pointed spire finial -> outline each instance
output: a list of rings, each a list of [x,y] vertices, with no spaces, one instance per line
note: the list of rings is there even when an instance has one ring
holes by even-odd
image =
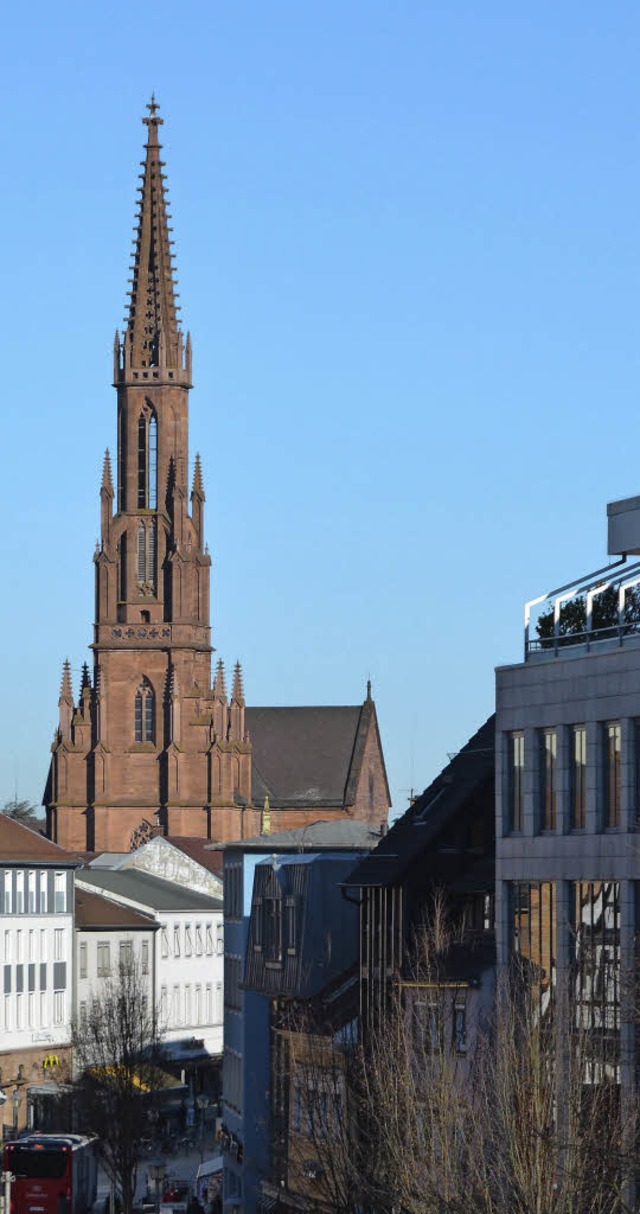
[[[177,317],[179,309],[176,300],[162,160],[159,155],[158,127],[164,121],[159,116],[157,103],[153,94],[148,107],[149,116],[142,119],[148,131],[134,247],[129,311],[126,336],[126,367],[147,368],[153,366],[182,370],[182,338]]]
[[[241,664],[238,660],[235,665],[232,695],[232,701],[239,703],[244,703],[244,698],[243,681]]]
[[[102,477],[101,490],[113,497],[114,493],[111,469],[110,453],[108,448],[106,448],[104,457]]]
[[[213,695],[226,703],[227,698],[225,678],[224,661],[220,658],[217,664],[213,687]]]
[[[192,495],[196,494],[204,500],[204,492],[200,454],[196,452],[193,478],[192,491]]]
[[[69,659],[65,659],[63,666],[63,670],[61,684],[60,699],[69,702],[73,705],[73,699],[71,677],[71,669]]]
[[[91,691],[91,679],[88,665],[86,661],[83,663],[82,670],[80,692],[80,699],[86,691]]]
[[[366,701],[369,702],[372,700],[371,689],[372,686],[370,677],[367,681]]]

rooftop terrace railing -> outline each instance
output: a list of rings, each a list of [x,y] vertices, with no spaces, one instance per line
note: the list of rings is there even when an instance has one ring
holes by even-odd
[[[535,655],[552,657],[572,646],[580,646],[586,651],[607,641],[622,645],[629,636],[640,636],[640,589],[640,559],[629,564],[625,556],[618,561],[526,602],[524,609],[524,661]],[[534,626],[538,635],[531,638],[532,612],[538,609]],[[540,609],[546,603],[550,604],[546,611]]]

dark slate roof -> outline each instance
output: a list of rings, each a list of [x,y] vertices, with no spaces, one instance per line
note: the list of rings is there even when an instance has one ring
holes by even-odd
[[[346,818],[338,821],[318,821],[304,826],[270,834],[260,835],[229,843],[211,845],[226,850],[255,851],[269,853],[334,850],[364,850],[373,848],[381,841],[380,829],[359,820]]]
[[[395,883],[414,860],[456,816],[466,803],[494,780],[495,754],[495,713],[491,716],[401,817],[397,819],[373,852],[358,864],[349,878],[349,884],[357,886],[385,886]]]
[[[87,930],[98,929],[102,930],[106,928],[117,930],[157,930],[157,925],[155,920],[132,907],[126,906],[105,897],[97,892],[91,892],[76,885],[75,896],[75,927]]]
[[[59,867],[77,866],[80,862],[78,856],[54,843],[32,829],[9,817],[0,813],[0,861],[8,863],[37,863],[41,865],[55,865]]]
[[[211,912],[221,910],[223,905],[220,899],[206,895],[175,883],[163,880],[145,872],[134,868],[121,870],[87,868],[78,873],[78,880],[108,895],[127,899],[145,906],[155,911],[194,911]]]
[[[365,701],[365,705],[308,707],[255,707],[246,709],[245,720],[252,744],[252,797],[255,804],[261,805],[268,794],[272,807],[343,806],[360,723],[369,701]]]

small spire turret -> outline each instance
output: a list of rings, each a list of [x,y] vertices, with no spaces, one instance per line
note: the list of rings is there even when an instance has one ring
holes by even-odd
[[[101,489],[101,493],[106,494],[113,499],[114,494],[114,490],[112,477],[110,455],[109,449],[107,448],[104,455]]]
[[[74,710],[74,704],[71,679],[71,669],[69,660],[65,659],[63,666],[60,695],[59,700],[59,728],[60,736],[68,741],[71,741],[71,726]]]
[[[243,680],[241,664],[237,660],[234,670],[234,677],[231,701],[240,704],[244,706],[244,699]]]
[[[217,663],[213,686],[213,697],[227,704],[224,663],[221,657]]]

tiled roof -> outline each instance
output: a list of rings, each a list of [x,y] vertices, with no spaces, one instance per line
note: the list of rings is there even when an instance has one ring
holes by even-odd
[[[252,794],[254,803],[260,806],[268,794],[273,807],[284,806],[343,805],[363,706],[351,706],[246,708],[245,719],[252,743]]]
[[[95,890],[121,897],[148,907],[154,911],[195,911],[210,912],[222,910],[221,900],[159,878],[138,869],[132,868],[123,870],[101,869],[84,869],[78,874],[77,881],[92,886]]]
[[[76,927],[84,929],[101,928],[140,930],[158,930],[155,920],[133,908],[114,901],[98,893],[76,886],[75,895],[75,917]]]
[[[0,862],[17,862],[49,864],[63,866],[77,865],[80,861],[75,854],[64,849],[28,827],[15,820],[0,813]]]
[[[349,884],[365,886],[383,886],[393,884],[413,861],[455,817],[471,797],[492,795],[495,760],[495,715],[493,714],[452,759],[431,784],[401,817],[397,819],[373,852],[357,865],[349,880]]]

